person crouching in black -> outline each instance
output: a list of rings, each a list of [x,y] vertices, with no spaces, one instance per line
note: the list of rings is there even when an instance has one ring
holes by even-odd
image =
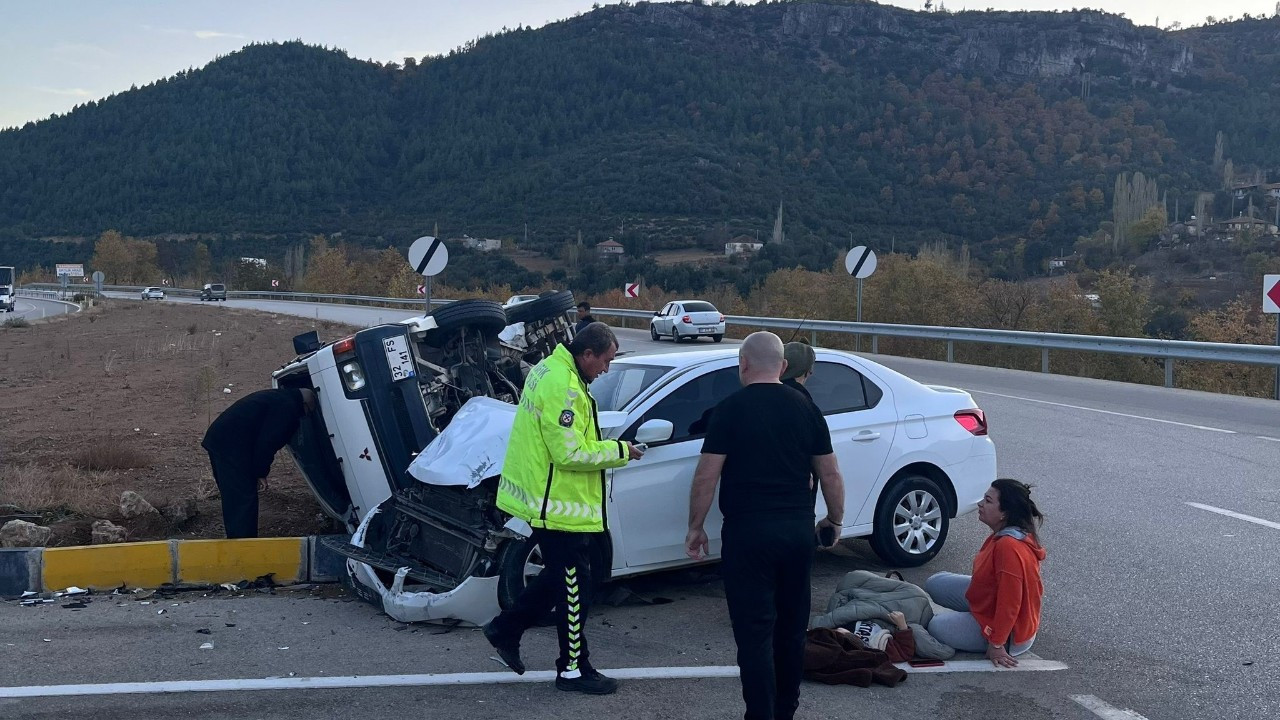
[[[316,408],[316,395],[312,389],[276,388],[257,391],[238,400],[220,414],[209,427],[202,441],[202,447],[208,452],[215,481],[220,491],[226,534],[228,538],[253,538],[258,536],[259,484],[264,488],[275,454],[286,445],[297,430],[304,414]]]

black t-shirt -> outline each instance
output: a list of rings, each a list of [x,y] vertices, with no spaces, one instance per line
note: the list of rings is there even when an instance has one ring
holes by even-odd
[[[804,513],[814,516],[814,501],[809,487],[812,470],[812,458],[833,453],[830,435],[825,419],[813,403],[794,389],[775,383],[757,383],[746,386],[721,402],[712,415],[702,449],[702,453],[726,455],[721,481],[719,505],[725,519],[749,513]]]

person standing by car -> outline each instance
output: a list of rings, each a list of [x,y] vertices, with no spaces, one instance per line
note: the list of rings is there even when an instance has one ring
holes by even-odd
[[[781,376],[781,383],[796,390],[812,402],[812,396],[804,385],[812,375],[816,357],[814,350],[807,342],[789,342],[784,347],[785,369]]]
[[[686,553],[696,561],[705,558],[710,548],[704,525],[719,480],[723,483],[719,499],[723,521],[722,573],[739,664],[747,719],[792,719],[798,706],[810,605],[810,580],[815,532],[825,531],[838,538],[843,519],[844,487],[825,419],[812,402],[779,381],[786,366],[782,341],[770,332],[755,332],[746,338],[739,353],[739,375],[743,388],[721,402],[711,417],[691,491]],[[829,514],[815,526],[810,481],[813,471],[818,474]]]
[[[1030,486],[1014,479],[1002,478],[994,481],[978,504],[978,519],[992,530],[975,557],[972,576],[943,572],[929,577],[924,587],[935,602],[955,612],[936,613],[928,627],[929,634],[955,649],[970,652],[983,652],[997,667],[1015,667],[1018,663],[1015,657],[1031,649],[1038,631],[1043,591],[1039,565],[1047,555],[1038,542],[1037,529],[1044,517],[1030,496]]]
[[[275,454],[287,443],[297,430],[304,415],[316,408],[316,396],[313,390],[304,388],[273,388],[254,392],[238,400],[220,414],[209,427],[202,441],[202,447],[208,452],[215,481],[220,491],[226,537],[231,538],[254,538],[258,536],[258,493],[265,485]]]
[[[578,302],[577,309],[577,321],[574,326],[574,333],[576,334],[581,332],[589,325],[597,321],[590,314],[591,310],[591,306],[587,301]]]
[[[529,372],[511,431],[497,497],[498,508],[532,526],[531,540],[541,551],[544,568],[527,586],[513,605],[485,626],[482,632],[510,668],[518,674],[525,672],[519,649],[522,634],[554,608],[560,649],[555,683],[558,690],[610,695],[619,683],[591,667],[584,630],[592,584],[590,561],[592,550],[607,528],[605,471],[641,457],[642,451],[627,441],[601,439],[595,402],[589,393],[588,384],[607,371],[618,349],[618,341],[609,326],[599,322],[587,325],[568,345],[561,345]]]

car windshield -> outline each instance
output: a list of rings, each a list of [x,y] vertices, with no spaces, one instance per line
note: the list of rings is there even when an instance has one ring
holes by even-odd
[[[684,303],[684,308],[685,312],[717,312],[716,308],[708,302],[697,301],[695,302],[688,302]]]
[[[590,391],[600,411],[615,411],[624,409],[634,398],[671,370],[670,366],[629,364],[614,364],[611,369],[591,383]]]

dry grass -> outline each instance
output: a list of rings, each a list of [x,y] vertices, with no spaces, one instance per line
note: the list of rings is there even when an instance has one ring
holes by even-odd
[[[54,466],[31,464],[21,465],[7,464],[0,471],[0,504],[14,505],[26,512],[54,515],[76,514],[88,517],[100,517],[114,511],[113,498],[102,490],[111,483],[108,478],[80,471],[73,467],[65,465]]]
[[[76,467],[92,471],[110,471],[149,467],[153,461],[146,453],[123,444],[114,438],[94,442],[73,455],[72,462]]]

